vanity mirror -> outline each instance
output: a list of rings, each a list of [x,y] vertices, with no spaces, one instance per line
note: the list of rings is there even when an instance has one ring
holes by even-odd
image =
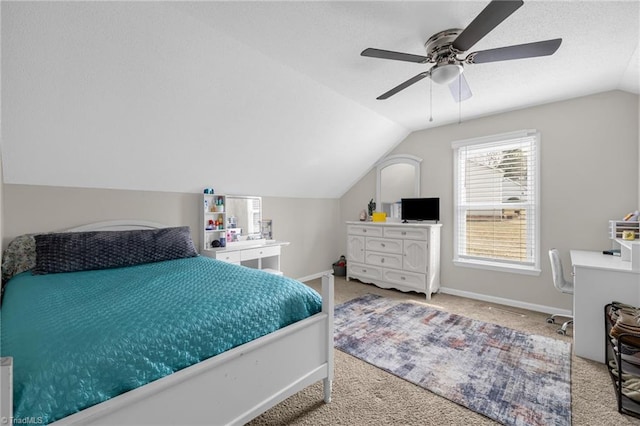
[[[227,232],[227,245],[249,240],[258,240],[262,238],[261,231],[262,212],[261,207],[261,197],[251,196],[242,196],[226,195],[226,212],[227,222],[226,226]]]
[[[399,154],[386,157],[376,164],[376,170],[377,181],[376,190],[377,211],[385,212],[390,220],[400,220],[400,200],[403,198],[409,198],[420,197],[420,164],[422,160],[418,157],[407,154]]]

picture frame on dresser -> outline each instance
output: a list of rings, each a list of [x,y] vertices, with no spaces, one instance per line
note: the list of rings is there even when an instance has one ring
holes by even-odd
[[[348,221],[347,226],[347,260],[348,264],[346,280],[354,279],[383,288],[391,288],[403,291],[413,291],[425,294],[428,301],[440,288],[440,237],[442,224],[379,222],[364,222]]]

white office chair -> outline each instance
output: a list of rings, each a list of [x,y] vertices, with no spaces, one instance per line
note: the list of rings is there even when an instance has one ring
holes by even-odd
[[[558,250],[554,248],[549,251],[549,255],[552,271],[553,282],[556,289],[563,293],[573,295],[574,289],[573,281],[565,279],[561,261]],[[548,323],[555,323],[555,318],[559,316],[566,318],[571,318],[567,321],[556,331],[560,334],[566,335],[566,330],[568,326],[573,324],[573,316],[555,314],[546,319]]]

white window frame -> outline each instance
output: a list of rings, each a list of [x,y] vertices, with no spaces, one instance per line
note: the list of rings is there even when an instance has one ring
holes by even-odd
[[[530,275],[537,275],[541,274],[540,263],[540,227],[540,150],[541,140],[540,133],[533,129],[518,131],[451,142],[454,164],[453,168],[454,212],[454,256],[453,261],[454,265],[459,266]],[[532,136],[536,139],[534,151],[536,166],[527,168],[532,174],[531,178],[534,182],[534,188],[531,194],[533,198],[530,203],[533,211],[533,228],[527,238],[533,243],[532,262],[521,262],[496,259],[481,259],[465,257],[462,253],[465,241],[461,241],[460,217],[461,213],[466,215],[466,206],[461,206],[459,202],[460,191],[459,172],[459,148],[475,145],[492,144],[511,141],[515,139]]]

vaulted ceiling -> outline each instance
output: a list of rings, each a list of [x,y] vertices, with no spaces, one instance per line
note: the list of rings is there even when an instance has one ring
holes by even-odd
[[[454,101],[447,87],[433,84],[430,108],[428,78],[381,102],[376,97],[429,67],[419,64],[362,57],[359,52],[368,47],[425,55],[423,45],[429,36],[444,29],[467,27],[489,1],[397,2],[2,2],[2,156],[5,183],[188,192],[198,192],[204,187],[214,187],[218,192],[293,197],[339,197],[370,169],[375,162],[413,131],[574,97],[617,89],[640,94],[639,45],[640,3],[636,1],[529,1],[473,47],[473,51],[562,37],[563,43],[553,56],[466,66],[464,72],[474,97],[459,104]]]

